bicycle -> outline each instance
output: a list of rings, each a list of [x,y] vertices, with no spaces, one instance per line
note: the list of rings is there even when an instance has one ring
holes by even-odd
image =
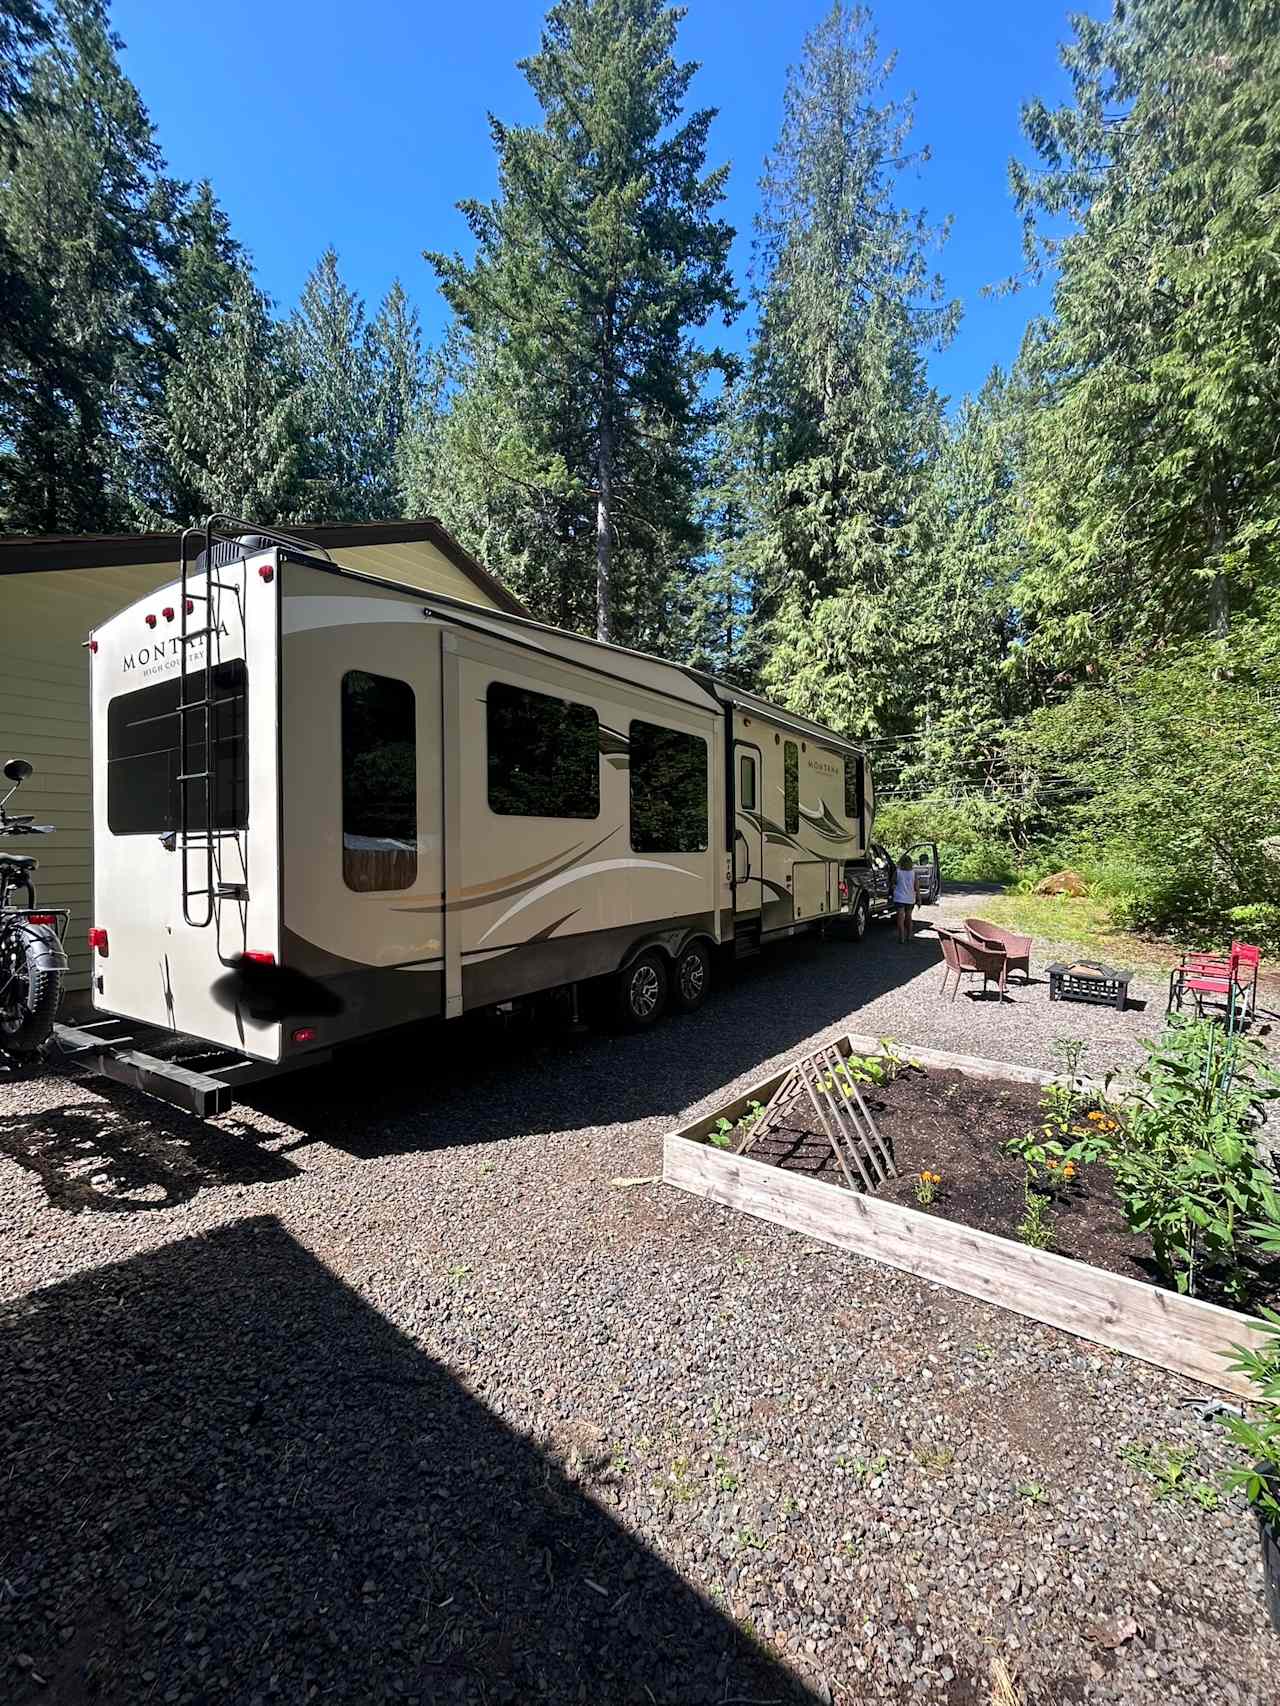
[[[0,850],[0,1051],[20,1063],[40,1055],[52,1033],[68,970],[64,943],[70,917],[69,908],[38,908],[33,874],[40,862],[33,856]],[[35,768],[25,759],[9,759],[3,766],[3,775],[12,785],[0,800],[0,837],[52,834],[55,826],[35,823],[32,815],[9,814],[6,804]],[[24,892],[27,905],[13,905],[13,896]]]

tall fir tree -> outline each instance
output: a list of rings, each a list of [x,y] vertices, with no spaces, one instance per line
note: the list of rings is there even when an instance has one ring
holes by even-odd
[[[691,516],[697,444],[703,425],[702,381],[725,358],[696,344],[691,333],[718,311],[730,318],[739,308],[727,266],[732,230],[714,212],[723,197],[726,169],[706,170],[710,109],[683,114],[695,66],[673,57],[680,13],[656,0],[559,0],[547,16],[538,53],[520,63],[544,115],[541,125],[514,127],[490,118],[501,186],[497,201],[460,203],[477,243],[474,261],[429,252],[447,298],[476,345],[476,371],[500,370],[508,423],[496,432],[512,474],[536,495],[531,520],[555,509],[566,538],[561,560],[592,593],[594,629],[601,638],[650,639],[668,623],[672,579],[697,542]],[[562,586],[554,599],[576,613],[586,599]],[[516,540],[516,555],[538,550],[533,541]]]
[[[182,473],[181,433],[217,432],[216,426],[183,428],[173,419],[172,398],[181,387],[174,368],[191,359],[202,373],[217,357],[203,345],[222,331],[247,257],[231,232],[229,219],[206,180],[193,188],[173,185],[174,207],[159,249],[159,321],[156,333],[134,364],[135,400],[130,419],[123,421],[113,440],[113,487],[126,498],[130,512],[152,527],[164,516],[188,519],[209,512],[201,507],[205,480],[192,487]],[[206,396],[205,407],[216,407],[216,396]]]
[[[1105,22],[1074,15],[1075,37],[1063,51],[1074,97],[1058,109],[1033,100],[1023,111],[1024,127],[1038,157],[1036,169],[1014,162],[1011,181],[1025,218],[1029,262],[1057,268],[1053,314],[1030,348],[1041,390],[1027,440],[1028,507],[1035,520],[1037,560],[1019,589],[1035,648],[1047,665],[1076,671],[1116,646],[1162,644],[1191,634],[1221,634],[1280,581],[1280,501],[1274,423],[1280,416],[1280,197],[1280,18],[1273,0],[1125,0]]]
[[[278,525],[292,521],[301,505],[301,442],[296,395],[286,357],[284,329],[270,316],[268,302],[255,284],[245,262],[234,265],[225,299],[207,315],[194,316],[180,338],[166,375],[159,421],[158,456],[170,473],[173,507],[164,512],[143,512],[144,520],[155,527],[186,526],[214,512]]]
[[[165,323],[159,281],[178,189],[166,178],[145,106],[120,67],[103,0],[60,0],[56,36],[33,62],[30,105],[15,118],[15,148],[0,180],[0,232],[20,270],[34,322],[30,338],[8,347],[2,427],[7,449],[0,461],[0,518],[15,531],[90,530],[124,524],[128,507],[113,485],[117,444],[135,431],[145,396],[152,390]]]
[[[801,65],[788,76],[780,141],[766,165],[757,229],[758,333],[753,352],[752,394],[768,491],[761,548],[767,565],[772,647],[764,682],[789,704],[855,734],[912,727],[919,681],[913,669],[913,617],[928,581],[928,470],[939,444],[942,406],[926,380],[923,351],[948,340],[959,314],[929,270],[926,251],[939,235],[925,218],[896,204],[896,176],[910,161],[911,104],[881,97],[893,63],[881,59],[867,11],[838,2],[806,41]]]
[[[369,334],[377,408],[378,435],[373,450],[370,474],[378,492],[374,501],[384,517],[408,513],[407,437],[424,404],[426,379],[420,322],[417,312],[397,278],[392,285],[371,324]]]
[[[288,323],[288,354],[297,385],[297,405],[303,440],[302,512],[305,519],[332,522],[386,519],[399,513],[394,478],[388,471],[384,390],[379,351],[361,297],[343,282],[335,250],[328,248],[308,278],[299,303]]]
[[[586,430],[569,397],[545,388],[538,408],[516,403],[517,379],[498,340],[473,336],[455,322],[429,362],[424,404],[406,439],[401,457],[409,514],[437,514],[464,545],[494,569],[538,619],[571,630],[590,631],[595,616],[594,582],[583,575],[583,519],[591,498],[573,469],[584,465],[590,451]]]

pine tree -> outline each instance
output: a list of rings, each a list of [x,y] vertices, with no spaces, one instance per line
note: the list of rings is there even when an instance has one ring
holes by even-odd
[[[519,380],[498,340],[473,336],[456,323],[429,362],[422,407],[402,444],[401,459],[408,513],[437,515],[464,546],[493,568],[537,618],[570,630],[589,631],[595,619],[594,582],[582,573],[591,548],[582,519],[590,513],[590,495],[572,470],[587,465],[590,448],[582,417],[572,409],[572,398],[544,388],[536,408],[532,397],[516,400]]]
[[[1025,216],[1029,261],[1057,267],[1054,313],[1030,348],[1042,394],[1029,426],[1026,468],[1038,559],[1020,587],[1034,649],[1048,666],[1076,669],[1118,646],[1164,644],[1181,636],[1223,632],[1280,578],[1280,484],[1276,477],[1275,421],[1280,417],[1280,303],[1275,257],[1280,247],[1280,29],[1274,0],[1130,0],[1105,22],[1074,16],[1075,39],[1063,50],[1074,99],[1057,110],[1031,101],[1022,118],[1040,167],[1012,166],[1013,189]]]
[[[143,516],[152,527],[186,526],[214,512],[269,523],[291,522],[299,505],[301,448],[296,398],[285,356],[285,332],[270,316],[268,302],[254,282],[245,262],[234,266],[226,299],[207,316],[192,316],[167,371],[160,418],[162,433],[159,448],[182,507]]]
[[[370,327],[369,336],[377,401],[378,434],[369,475],[378,492],[373,501],[383,517],[407,512],[406,437],[422,409],[425,380],[420,321],[398,279],[394,281]]]
[[[396,512],[387,493],[381,448],[382,426],[378,362],[362,299],[342,281],[336,252],[329,247],[311,273],[288,326],[289,359],[297,379],[299,417],[303,438],[303,513],[306,519],[328,522],[378,520]]]
[[[175,365],[192,359],[202,373],[216,357],[204,349],[205,342],[221,333],[247,257],[231,233],[229,220],[206,181],[192,189],[174,185],[174,207],[159,252],[161,271],[157,286],[160,321],[154,340],[146,345],[133,365],[134,400],[130,418],[122,421],[113,446],[113,485],[127,497],[130,510],[148,526],[159,525],[161,516],[190,518],[210,512],[201,506],[206,480],[193,487],[185,481],[179,466],[183,456],[171,405]],[[217,406],[211,396],[205,406]]]
[[[905,211],[895,201],[895,173],[909,162],[910,105],[889,99],[876,104],[893,64],[881,60],[867,11],[838,2],[806,41],[801,67],[788,75],[781,140],[766,165],[757,231],[759,331],[754,350],[752,388],[769,488],[764,549],[771,581],[772,649],[764,680],[788,703],[854,734],[914,726],[917,679],[913,680],[911,618],[929,584],[927,469],[940,441],[941,404],[926,382],[922,350],[949,337],[959,310],[943,301],[940,281],[929,276],[925,250],[936,237],[924,215]]]
[[[0,7],[0,155],[10,157],[19,144],[18,119],[30,110],[33,56],[37,49],[47,46],[54,34],[54,21],[47,6],[40,0],[5,0]]]
[[[1,424],[8,448],[0,463],[0,517],[10,530],[45,531],[102,529],[125,523],[128,508],[113,486],[117,441],[136,427],[140,396],[151,386],[163,322],[158,279],[177,190],[167,179],[141,97],[120,68],[102,0],[60,0],[58,32],[31,67],[31,105],[15,121],[15,152],[0,182],[0,231],[20,271],[34,319],[31,338],[7,351],[8,380]]]
[[[759,546],[762,494],[751,421],[745,405],[744,387],[737,382],[725,390],[715,426],[709,434],[699,484],[699,516],[706,552],[694,565],[688,582],[687,609],[681,652],[689,662],[745,686],[755,686],[763,660],[765,625],[759,605],[762,589]]]
[[[429,253],[447,299],[489,362],[501,368],[509,399],[501,442],[513,447],[542,507],[582,506],[565,524],[567,552],[582,583],[592,586],[596,634],[634,639],[653,634],[670,620],[670,581],[697,544],[691,509],[703,377],[725,360],[696,346],[690,333],[718,310],[730,317],[739,307],[726,264],[733,231],[713,213],[722,198],[726,169],[705,170],[711,110],[682,114],[695,66],[672,57],[680,13],[654,0],[559,0],[546,17],[539,52],[520,64],[544,114],[540,127],[512,127],[490,118],[501,183],[497,201],[460,203],[478,245],[474,261]],[[558,601],[577,610],[583,598],[564,587]],[[515,552],[537,551],[534,541],[522,540]]]

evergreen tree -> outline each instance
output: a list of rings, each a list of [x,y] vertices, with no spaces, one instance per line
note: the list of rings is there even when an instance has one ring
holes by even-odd
[[[377,401],[378,434],[369,475],[377,489],[376,504],[379,514],[387,517],[407,511],[407,475],[405,463],[405,440],[423,405],[425,380],[420,321],[398,279],[394,281],[370,327],[369,336]]]
[[[90,530],[123,524],[128,510],[112,484],[118,442],[136,430],[141,398],[150,387],[164,320],[157,280],[177,190],[166,178],[145,106],[120,68],[102,0],[59,0],[59,30],[31,67],[31,104],[15,120],[15,150],[0,180],[0,231],[21,275],[32,320],[27,338],[8,344],[1,425],[8,449],[0,461],[0,519],[14,531]]]
[[[699,522],[707,547],[690,574],[681,650],[689,662],[749,688],[755,685],[763,660],[762,647],[765,625],[759,605],[762,590],[759,544],[762,494],[751,421],[745,406],[744,386],[739,382],[726,389],[715,426],[709,435],[700,482]]]
[[[711,110],[682,114],[695,66],[672,57],[680,13],[656,0],[559,0],[547,16],[538,53],[520,64],[544,113],[540,127],[510,127],[491,117],[501,191],[495,203],[460,203],[478,245],[474,261],[430,253],[448,300],[510,389],[506,424],[497,435],[543,503],[561,511],[567,557],[593,592],[595,631],[602,637],[642,638],[669,622],[670,579],[697,542],[690,518],[703,377],[725,359],[696,345],[690,334],[718,309],[731,317],[738,305],[726,265],[732,230],[715,215],[727,169],[705,170]],[[565,588],[557,601],[577,609],[583,596]],[[539,549],[524,539],[516,553]]]
[[[0,7],[0,155],[10,156],[19,144],[17,120],[30,110],[32,62],[35,51],[51,42],[54,29],[53,18],[43,0],[4,0]]]
[[[594,583],[582,574],[590,547],[583,528],[591,498],[573,469],[585,466],[590,450],[586,428],[568,396],[557,396],[549,385],[538,400],[518,394],[520,379],[496,339],[475,337],[456,324],[429,364],[422,408],[403,444],[401,459],[408,513],[437,515],[467,549],[489,565],[539,619],[572,630],[589,631],[595,619]]]
[[[806,41],[801,66],[788,77],[781,140],[766,165],[757,235],[759,329],[753,353],[752,395],[768,488],[762,548],[769,580],[773,643],[765,683],[791,705],[854,734],[913,727],[918,702],[917,614],[930,589],[927,476],[941,431],[941,403],[926,382],[922,350],[949,337],[959,310],[943,302],[940,281],[929,276],[925,250],[935,235],[923,215],[906,211],[895,202],[895,174],[909,162],[910,104],[879,98],[893,62],[881,61],[867,11],[838,2]]]
[[[384,472],[379,364],[362,299],[342,281],[335,250],[328,248],[310,275],[288,326],[289,359],[297,380],[299,417],[303,439],[302,508],[305,519],[330,522],[382,519],[395,512]]]
[[[180,338],[167,373],[159,419],[162,428],[158,448],[170,473],[177,504],[166,512],[144,512],[144,520],[157,528],[191,525],[209,514],[220,513],[266,523],[291,522],[299,505],[301,449],[297,405],[285,356],[285,332],[270,316],[268,303],[243,261],[233,267],[226,299],[207,314],[193,315]]]
[[[1033,265],[1056,263],[1055,313],[1033,345],[1043,395],[1030,420],[1027,453],[1028,506],[1035,519],[1038,560],[1020,588],[1036,651],[1051,665],[1075,668],[1124,643],[1153,644],[1196,633],[1224,633],[1232,615],[1247,612],[1280,571],[1280,483],[1276,476],[1274,423],[1280,415],[1280,198],[1280,25],[1274,0],[1129,0],[1105,23],[1078,16],[1063,58],[1073,82],[1073,101],[1053,111],[1037,100],[1024,109],[1024,127],[1039,156],[1039,169],[1011,168]]]
[[[130,511],[150,526],[160,525],[162,516],[191,518],[210,512],[200,507],[206,480],[193,488],[180,472],[182,431],[173,418],[174,365],[192,359],[202,374],[216,358],[202,346],[220,332],[246,259],[207,181],[191,189],[174,185],[175,204],[159,251],[161,270],[157,285],[160,321],[154,340],[143,347],[133,363],[134,403],[130,418],[122,421],[114,442],[113,484],[128,501]],[[204,406],[217,406],[211,394]]]

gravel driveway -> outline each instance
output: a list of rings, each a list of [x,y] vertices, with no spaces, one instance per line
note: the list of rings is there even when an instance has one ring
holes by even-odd
[[[1049,1006],[1043,982],[1001,1006],[967,998],[940,1005],[937,944],[876,927],[864,945],[792,943],[743,968],[701,1013],[633,1039],[464,1025],[413,1050],[372,1049],[272,1087],[205,1127],[117,1089],[56,1076],[0,1081],[0,1452],[7,1469],[0,1539],[0,1700],[78,1702],[564,1702],[726,1706],[789,1700],[989,1702],[998,1664],[1028,1702],[1277,1704],[1280,1640],[1265,1628],[1256,1536],[1244,1510],[1211,1490],[1225,1457],[1200,1389],[1115,1354],[658,1186],[609,1183],[659,1171],[662,1132],[817,1037],[847,1028],[1044,1065],[1059,1034],[1088,1035],[1091,1067],[1125,1063],[1161,1019],[1162,989],[1135,984],[1146,1011]],[[1169,1497],[1131,1460],[1133,1448],[1195,1453]],[[961,918],[980,897],[951,894],[940,912]]]

